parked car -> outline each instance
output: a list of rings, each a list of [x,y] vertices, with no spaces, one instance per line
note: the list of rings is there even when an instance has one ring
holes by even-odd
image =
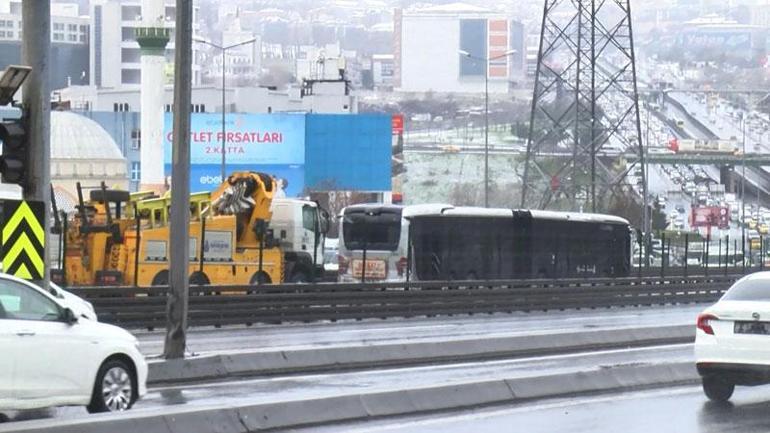
[[[139,350],[139,344],[136,338],[121,328],[81,318],[69,307],[66,294],[61,298],[29,282],[4,274],[0,274],[0,347],[3,353],[0,357],[0,378],[0,411],[23,410],[66,405],[83,405],[90,413],[129,410],[137,400],[146,393],[147,364]]]
[[[703,390],[708,398],[715,401],[727,401],[732,395],[736,385],[757,385],[770,383],[770,347],[767,343],[770,333],[770,272],[759,272],[744,277],[738,281],[723,295],[721,299],[698,316],[696,327],[695,353],[697,370],[702,378]]]

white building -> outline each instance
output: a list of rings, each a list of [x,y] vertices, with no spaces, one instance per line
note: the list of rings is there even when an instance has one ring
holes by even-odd
[[[88,44],[89,22],[88,16],[79,16],[77,4],[55,3],[51,5],[51,41],[57,43]],[[0,41],[21,41],[22,22],[21,7],[21,1],[0,0]]]
[[[139,45],[136,41],[135,28],[143,26],[141,19],[141,0],[92,0],[90,7],[90,70],[91,84],[104,88],[118,88],[122,86],[138,86],[141,80],[141,58]],[[171,28],[171,38],[166,50],[168,81],[172,78],[174,55],[174,34],[176,9],[174,0],[157,0],[165,3],[165,14],[162,18],[165,28]],[[193,84],[199,84],[201,77],[199,46],[193,45]],[[199,8],[195,5],[194,10],[194,18],[193,31],[197,33],[197,16]]]
[[[226,50],[224,59],[226,81],[230,83],[245,79],[253,82],[261,76],[262,62],[262,47],[261,38],[250,31],[244,30],[241,24],[241,18],[237,9],[232,13],[220,18],[219,24],[222,29],[220,47],[233,47]],[[222,70],[222,51],[203,43],[200,48],[204,58],[202,71],[204,76],[210,81],[221,82]],[[230,9],[225,5],[220,5],[220,12],[224,9]]]
[[[335,80],[341,78],[341,71],[346,70],[346,58],[349,53],[344,52],[338,43],[320,47],[305,45],[298,47],[296,55],[294,75],[298,81],[305,80]]]
[[[372,79],[373,83],[376,88],[393,88],[394,68],[394,56],[391,54],[376,54],[372,56],[371,68],[372,70]]]
[[[278,91],[260,87],[226,87],[226,112],[257,113],[294,112],[306,112],[336,114],[358,113],[358,101],[355,95],[350,94],[349,88],[344,81],[307,81],[303,87],[290,88],[286,91]],[[73,86],[56,92],[56,99],[69,103],[71,109],[81,111],[139,111],[140,103],[140,88],[101,89],[91,86]],[[220,86],[197,86],[192,89],[192,107],[194,112],[221,112],[222,91]],[[163,100],[167,111],[171,111],[173,103],[173,88],[166,85]]]
[[[517,47],[522,45],[512,40],[512,21],[505,16],[488,9],[461,3],[453,3],[444,5],[405,10],[396,9],[394,16],[394,88],[406,92],[484,92],[485,74],[489,74],[489,92],[503,93],[508,91],[512,64],[510,56],[505,53],[515,48],[518,55],[523,55]],[[470,57],[461,53],[469,53]]]
[[[51,71],[50,76],[52,89],[61,88],[70,84],[79,85],[88,83],[89,61],[88,57],[90,19],[86,16],[80,16],[78,12],[78,5],[70,3],[52,3],[51,8],[51,48],[50,55]],[[0,0],[0,69],[4,69],[9,65],[22,63],[21,56],[22,25],[21,0]]]

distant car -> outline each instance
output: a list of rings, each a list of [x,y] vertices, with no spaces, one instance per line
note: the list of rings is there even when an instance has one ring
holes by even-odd
[[[338,257],[337,258],[338,252],[336,251],[326,251],[324,254],[324,272],[328,275],[332,275],[336,279],[337,274],[339,270]]]
[[[66,301],[31,283],[2,273],[0,280],[0,373],[0,412],[35,409],[56,406],[86,406],[89,412],[127,411],[145,393],[148,368],[136,338],[123,329],[91,320],[83,320],[67,305]]]
[[[770,383],[770,347],[767,343],[770,335],[770,272],[757,272],[740,279],[723,295],[721,299],[698,316],[696,326],[695,353],[697,370],[702,378],[703,389],[708,399],[716,401],[726,401],[730,399],[736,385],[758,385]]]
[[[685,209],[683,205],[679,204],[680,205],[676,205],[676,211],[680,213],[685,213]]]

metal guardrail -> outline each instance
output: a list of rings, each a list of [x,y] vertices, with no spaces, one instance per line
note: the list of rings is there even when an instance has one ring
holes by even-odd
[[[711,276],[600,279],[481,281],[444,281],[411,283],[299,284],[248,286],[192,286],[189,302],[189,325],[194,326],[219,326],[240,324],[327,321],[354,319],[497,313],[501,312],[553,310],[712,302],[719,298],[730,285],[743,275]],[[129,328],[163,328],[166,324],[166,293],[169,287],[93,287],[70,289],[73,293],[93,303],[101,321]]]

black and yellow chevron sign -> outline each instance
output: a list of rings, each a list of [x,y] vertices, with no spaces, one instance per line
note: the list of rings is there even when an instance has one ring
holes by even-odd
[[[45,215],[43,202],[27,201],[3,200],[2,246],[0,250],[3,272],[12,275],[25,279],[36,280],[43,279],[45,269],[44,250],[44,241],[45,237],[43,220]]]

